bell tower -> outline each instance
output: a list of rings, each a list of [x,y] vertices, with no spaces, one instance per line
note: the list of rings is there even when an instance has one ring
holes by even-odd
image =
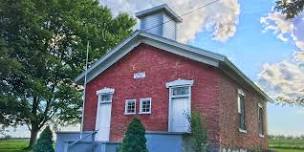
[[[182,22],[182,20],[167,4],[163,4],[163,5],[158,6],[145,10],[136,13],[136,17],[140,20],[140,30],[157,35],[171,39],[176,40],[177,32],[177,24],[181,22]]]

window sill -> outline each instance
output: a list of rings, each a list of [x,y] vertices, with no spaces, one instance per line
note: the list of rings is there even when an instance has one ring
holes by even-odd
[[[264,138],[264,135],[263,134],[259,134],[259,135],[260,138]]]
[[[144,115],[148,115],[152,113],[150,112],[139,112],[139,114]]]
[[[124,115],[136,115],[136,113],[124,113]]]
[[[243,133],[247,133],[247,130],[246,130],[239,128],[239,132]]]

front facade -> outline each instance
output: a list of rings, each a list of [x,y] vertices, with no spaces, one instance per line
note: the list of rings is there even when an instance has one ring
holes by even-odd
[[[261,149],[267,149],[266,101],[270,99],[245,76],[228,60],[223,56],[185,45],[169,39],[176,37],[176,32],[166,32],[166,27],[162,27],[160,34],[137,31],[95,64],[88,72],[88,80],[85,98],[83,131],[90,131],[97,130],[96,140],[101,141],[120,142],[132,118],[136,117],[140,119],[144,125],[147,132],[190,133],[190,126],[188,121],[191,111],[198,111],[206,121],[208,128],[208,135],[209,145],[217,150],[240,149],[248,150]],[[138,14],[138,18],[147,18],[152,14],[164,13],[173,20],[177,22],[182,21],[165,6],[161,6]],[[83,74],[76,79],[78,83],[83,81]]]

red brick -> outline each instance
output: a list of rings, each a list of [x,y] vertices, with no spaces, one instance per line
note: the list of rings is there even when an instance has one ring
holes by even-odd
[[[110,138],[111,141],[121,141],[128,124],[133,117],[138,117],[143,123],[147,131],[168,131],[168,90],[165,86],[166,82],[172,81],[178,79],[182,79],[195,80],[192,89],[192,101],[191,105],[192,109],[201,112],[207,120],[209,141],[213,143],[236,147],[248,147],[254,144],[262,143],[266,148],[266,140],[258,137],[257,128],[257,112],[256,110],[257,96],[253,90],[245,90],[249,101],[246,101],[247,117],[248,134],[245,135],[238,132],[236,91],[240,86],[235,82],[228,78],[219,70],[213,67],[182,57],[167,52],[144,44],[141,44],[97,77],[88,83],[87,89],[85,109],[84,130],[94,130],[97,104],[97,98],[96,91],[106,87],[114,88],[115,92],[113,96]],[[152,113],[149,115],[124,115],[124,105],[126,99],[137,99],[137,113],[139,109],[139,98],[152,97]],[[144,79],[133,80],[133,73],[143,71],[147,74]]]

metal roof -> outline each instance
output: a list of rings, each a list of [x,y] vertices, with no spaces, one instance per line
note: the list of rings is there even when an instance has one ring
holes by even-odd
[[[137,18],[142,18],[146,16],[154,14],[160,12],[164,11],[168,15],[172,18],[173,18],[173,20],[177,22],[181,22],[182,20],[182,18],[178,15],[166,4],[164,4],[148,9],[138,12],[135,14]]]

